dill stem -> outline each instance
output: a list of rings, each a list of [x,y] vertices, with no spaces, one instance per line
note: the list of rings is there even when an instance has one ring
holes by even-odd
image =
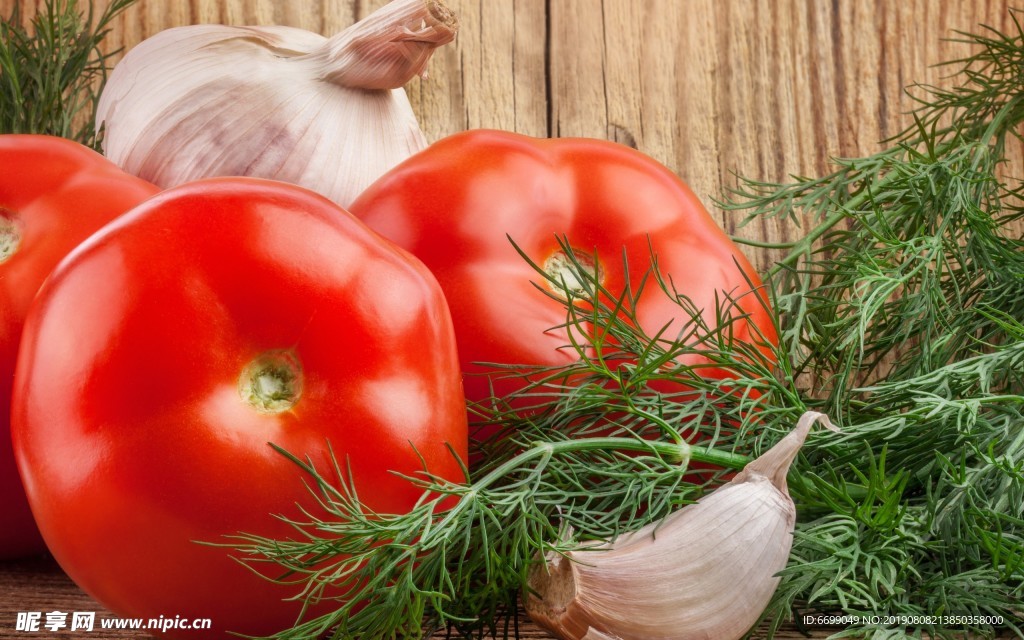
[[[552,442],[535,442],[527,449],[493,469],[473,484],[483,489],[501,480],[535,458],[549,458],[555,455],[577,452],[617,450],[641,452],[651,452],[671,460],[678,460],[682,465],[694,460],[733,469],[741,470],[751,459],[743,455],[719,450],[709,447],[694,447],[683,441],[677,443],[657,441],[647,441],[626,437],[596,437]]]
[[[756,248],[777,250],[778,249],[789,249],[793,247],[795,243],[793,242],[773,242],[761,241],[739,237],[733,237],[732,240],[737,243]]]
[[[870,198],[870,192],[864,191],[853,198],[827,217],[805,236],[791,245],[790,252],[769,269],[768,274],[769,279],[784,269],[793,268],[800,258],[808,254],[815,242],[848,216],[848,210],[858,207],[865,203]],[[887,174],[878,181],[878,187],[885,187],[889,181],[895,181],[895,174]]]

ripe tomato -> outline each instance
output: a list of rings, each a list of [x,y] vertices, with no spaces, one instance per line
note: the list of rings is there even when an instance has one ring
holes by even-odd
[[[225,542],[224,535],[245,532],[280,539],[299,535],[272,514],[301,517],[298,505],[319,514],[298,466],[270,448],[270,442],[309,460],[326,474],[332,469],[328,442],[343,470],[348,464],[360,498],[368,508],[394,514],[410,508],[422,492],[392,472],[414,474],[424,469],[456,481],[462,479],[461,465],[446,444],[464,458],[468,441],[465,408],[450,316],[438,283],[421,263],[325,199],[298,187],[256,179],[220,178],[183,185],[156,196],[92,237],[56,269],[30,310],[17,366],[12,416],[15,454],[41,531],[58,562],[82,588],[122,617],[212,618],[217,638],[227,631],[263,635],[292,626],[301,603],[282,601],[297,592],[260,578],[230,559],[227,551],[194,542]]]
[[[0,558],[24,555],[45,549],[30,511],[14,461],[9,434],[10,398],[18,346],[26,313],[39,287],[58,261],[96,230],[158,191],[157,187],[125,173],[98,153],[70,140],[42,135],[0,135],[0,509],[4,524],[0,529]]]
[[[731,296],[738,301],[733,328],[737,340],[766,345],[775,340],[774,325],[756,273],[735,244],[720,229],[688,187],[667,168],[634,149],[606,141],[586,139],[536,139],[508,132],[480,130],[457,134],[433,144],[384,175],[355,201],[350,210],[373,228],[421,258],[438,278],[452,308],[463,371],[474,374],[488,371],[476,363],[555,366],[575,359],[565,330],[552,330],[565,322],[565,308],[531,284],[541,279],[509,242],[509,236],[532,261],[557,277],[566,262],[557,238],[565,235],[577,257],[597,256],[604,286],[618,296],[628,284],[636,290],[651,265],[651,249],[656,253],[660,271],[701,309],[704,320],[716,327],[716,297]],[[637,311],[639,325],[652,335],[674,319],[666,337],[682,329],[681,308],[659,291],[642,294]],[[466,378],[467,398],[477,402],[490,396],[492,383],[501,394],[510,387],[481,375]]]

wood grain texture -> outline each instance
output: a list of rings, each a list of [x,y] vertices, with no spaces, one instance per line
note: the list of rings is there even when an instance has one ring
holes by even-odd
[[[914,83],[950,86],[950,68],[936,65],[969,54],[970,46],[951,40],[958,31],[976,31],[981,24],[1004,30],[1012,28],[1008,0],[582,0],[446,0],[463,22],[458,39],[434,55],[427,78],[414,80],[406,89],[430,141],[467,128],[499,128],[536,136],[592,136],[628,143],[664,163],[689,183],[710,209],[737,174],[764,180],[782,180],[791,175],[815,175],[827,171],[831,157],[865,155],[881,148],[880,142],[911,123],[906,87]],[[161,29],[192,23],[283,24],[331,35],[383,5],[385,0],[140,0],[117,21],[106,46],[127,49]],[[752,239],[775,241],[801,236],[802,228],[779,221],[763,221],[738,231],[738,218],[714,211],[726,229]],[[28,18],[42,0],[0,0],[0,11],[7,13],[16,1]],[[773,256],[765,253],[751,255],[759,268],[766,268]],[[1018,165],[1022,151],[1016,143],[1011,149],[1012,165]]]
[[[691,185],[728,230],[756,240],[777,241],[801,236],[802,228],[771,220],[737,230],[738,219],[713,210],[713,199],[735,181],[734,174],[765,180],[781,180],[790,174],[812,175],[826,172],[831,157],[864,155],[881,148],[880,141],[907,126],[912,103],[903,92],[909,83],[951,85],[939,63],[969,54],[969,46],[948,40],[958,30],[975,31],[981,23],[1005,31],[1011,27],[1008,0],[575,0],[447,0],[463,21],[457,41],[435,54],[427,76],[406,87],[429,140],[468,128],[500,128],[537,136],[593,136],[629,144],[663,162]],[[382,0],[141,0],[115,22],[107,47],[128,49],[161,29],[193,23],[284,24],[331,35],[384,4]],[[94,606],[50,564],[0,565],[0,637],[10,637],[13,611],[85,608]],[[6,16],[17,2],[27,20],[43,0],[0,0],[0,11]],[[758,267],[765,268],[773,257],[766,252],[751,255]],[[1011,166],[1020,165],[1021,148],[1013,146]],[[544,637],[531,627],[523,637]]]

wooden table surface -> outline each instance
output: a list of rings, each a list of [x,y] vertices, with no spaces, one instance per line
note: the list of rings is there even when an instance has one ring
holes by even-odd
[[[634,146],[675,170],[708,204],[740,175],[778,181],[792,174],[813,175],[825,172],[830,157],[865,155],[881,147],[879,141],[908,125],[910,104],[902,89],[912,82],[949,86],[946,71],[933,65],[968,54],[969,46],[947,40],[958,30],[976,31],[980,23],[1012,31],[1007,0],[510,0],[446,0],[463,22],[457,41],[436,53],[426,79],[413,81],[407,88],[426,134],[431,141],[465,128],[499,128],[539,136],[586,136],[611,139]],[[114,24],[107,46],[128,48],[161,29],[188,23],[286,24],[330,35],[383,4],[380,0],[141,0]],[[13,632],[18,611],[102,611],[47,560],[0,564],[0,638],[33,636]],[[748,238],[773,241],[801,236],[801,228],[771,221],[737,231]],[[28,20],[43,0],[0,0],[0,12],[6,16],[17,3]],[[96,632],[65,637],[114,638],[140,637],[126,631],[107,636]],[[714,211],[728,231],[736,231],[738,220]],[[766,253],[752,253],[753,261],[763,269],[773,257]],[[525,627],[522,637],[546,637],[535,628]],[[1011,152],[1016,162],[1022,154],[1016,146]]]

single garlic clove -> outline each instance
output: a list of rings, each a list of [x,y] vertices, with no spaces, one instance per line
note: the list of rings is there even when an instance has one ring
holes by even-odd
[[[525,608],[536,622],[566,640],[734,640],[742,637],[757,621],[780,583],[776,574],[787,565],[795,522],[795,507],[786,488],[786,474],[815,421],[835,430],[825,415],[807,411],[792,432],[727,483],[696,502],[647,527],[620,537],[613,542],[581,548],[562,555],[553,552],[531,570]]]
[[[428,144],[402,86],[423,72],[435,48],[453,40],[459,26],[456,17],[440,0],[396,0],[332,38],[285,26],[241,27],[218,25],[195,25],[164,30],[134,47],[114,69],[98,103],[97,124],[102,128],[104,153],[124,170],[165,188],[200,178],[230,175],[269,178],[298,184],[318,192],[345,207],[375,179]]]

